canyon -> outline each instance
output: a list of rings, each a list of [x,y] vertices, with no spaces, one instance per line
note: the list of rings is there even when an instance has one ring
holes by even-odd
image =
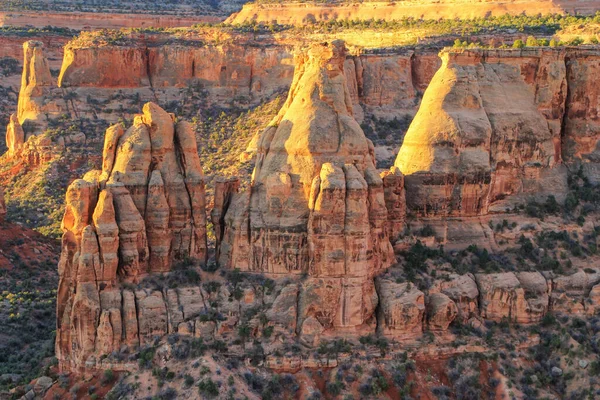
[[[6,151],[0,162],[0,226],[1,232],[26,232],[27,237],[0,237],[0,262],[29,275],[15,247],[27,257],[49,258],[53,246],[30,246],[38,237],[18,224],[31,218],[20,210],[37,208],[22,188],[42,187],[46,197],[60,196],[51,215],[61,214],[56,309],[56,364],[48,365],[47,376],[32,382],[30,395],[85,396],[105,390],[135,397],[168,397],[167,387],[184,397],[239,395],[260,398],[342,393],[360,397],[437,396],[441,393],[480,390],[473,398],[500,398],[534,390],[539,396],[583,398],[598,389],[596,381],[600,270],[598,266],[598,139],[595,78],[600,59],[597,45],[509,48],[414,46],[410,48],[360,49],[338,40],[293,40],[270,32],[243,33],[231,28],[206,27],[199,30],[84,32],[66,44],[60,72],[47,57],[48,42],[25,41],[19,95],[6,129]],[[17,295],[1,292],[11,330],[30,309],[12,305],[32,295],[27,287]],[[210,141],[222,148],[218,152],[205,148]],[[234,138],[217,134],[228,126]],[[466,384],[460,379],[476,374],[478,378]],[[229,121],[227,113],[243,116]]]

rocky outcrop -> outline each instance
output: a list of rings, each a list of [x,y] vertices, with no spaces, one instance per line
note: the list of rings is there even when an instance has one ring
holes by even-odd
[[[404,177],[398,168],[393,167],[388,171],[384,171],[381,175],[383,181],[384,191],[384,197],[388,214],[387,221],[388,234],[392,243],[402,234],[405,227],[406,217],[406,195],[404,185]]]
[[[448,280],[436,281],[429,292],[430,294],[441,293],[447,296],[457,305],[457,317],[462,323],[466,323],[471,318],[479,315],[479,291],[475,279],[471,274],[459,275],[450,275]]]
[[[52,87],[55,83],[50,73],[48,62],[45,57],[43,51],[43,43],[36,41],[28,41],[23,44],[23,52],[24,54],[23,67],[17,114],[18,120],[21,125],[28,123],[32,125],[32,130],[39,132],[42,131],[45,123],[46,114],[54,111],[51,105],[47,105],[45,99],[48,89]],[[42,125],[37,127],[34,125]]]
[[[377,289],[380,300],[378,319],[378,329],[380,334],[400,340],[411,340],[420,337],[423,331],[423,325],[426,307],[425,306],[425,295],[414,284],[408,283],[396,283],[390,280],[384,279],[377,279]],[[439,314],[438,305],[432,307],[435,311],[432,317],[432,321],[436,321],[443,324],[435,314]],[[433,322],[433,326],[437,323]]]
[[[37,136],[43,133],[47,126],[48,119],[56,116],[61,112],[61,108],[56,101],[50,101],[55,83],[51,75],[48,62],[44,55],[42,42],[36,41],[28,41],[23,44],[24,58],[20,92],[19,92],[17,113],[11,115],[6,130],[6,142],[8,158],[21,158],[27,165],[35,166],[53,157],[49,138],[38,139]]]
[[[233,194],[226,210],[222,208],[223,200],[216,202],[220,222],[218,242],[219,263],[249,271],[279,275],[308,273],[310,277],[304,284],[300,296],[298,332],[309,336],[327,329],[355,329],[365,324],[374,326],[373,312],[377,303],[372,277],[393,262],[393,255],[386,228],[387,215],[383,183],[374,166],[373,147],[353,117],[351,100],[344,72],[346,52],[343,42],[312,46],[308,52],[299,56],[293,83],[288,98],[281,111],[261,135],[250,193]],[[216,199],[226,199],[229,195],[217,194]]]
[[[572,315],[577,315],[594,314],[598,306],[597,299],[597,286],[600,282],[600,271],[596,268],[585,268],[585,270],[579,270],[573,274],[566,276],[555,276],[551,273],[546,274],[547,278],[552,281],[552,288],[550,306],[553,311],[566,313]]]
[[[257,2],[244,5],[241,11],[231,16],[225,21],[234,24],[240,24],[254,22],[303,25],[309,23],[333,20],[400,20],[406,18],[443,19],[468,19],[480,17],[528,14],[528,15],[569,13],[593,15],[598,7],[597,2],[574,1],[561,3],[550,0],[534,0],[526,1],[510,0],[502,3],[488,2],[480,2],[469,0],[422,0],[418,2],[336,2],[329,4],[322,2],[291,2],[274,4]]]
[[[447,330],[450,325],[458,315],[458,309],[455,303],[449,297],[442,293],[434,293],[427,297],[426,302],[427,325],[429,330],[433,332],[443,332]]]
[[[492,211],[503,211],[530,195],[542,198],[550,194],[562,199],[566,190],[566,170],[561,167],[561,123],[565,105],[566,83],[563,51],[533,49],[521,51],[484,50],[466,51],[445,51],[441,53],[443,63],[425,93],[419,110],[406,135],[395,164],[405,176],[408,207],[423,216],[453,215],[460,216],[482,215]]]
[[[169,271],[176,260],[192,258],[205,263],[207,255],[204,189],[204,182],[193,134],[186,122],[174,123],[174,117],[152,103],[148,103],[129,129],[125,130],[120,126],[113,126],[106,131],[103,156],[102,171],[91,171],[70,185],[66,197],[66,209],[63,220],[62,252],[59,267],[60,284],[57,297],[57,334],[56,351],[61,367],[76,370],[85,367],[87,362],[93,363],[96,356],[109,353],[119,348],[121,343],[142,343],[167,332],[165,307],[161,292],[120,292],[119,282],[136,282],[147,274]]]
[[[539,322],[548,310],[549,300],[549,289],[546,279],[538,272],[520,272],[516,274],[507,271],[507,273],[491,274],[487,275],[481,274],[476,275],[477,283],[480,291],[481,305],[481,316],[486,319],[498,322],[504,319],[522,324]]]

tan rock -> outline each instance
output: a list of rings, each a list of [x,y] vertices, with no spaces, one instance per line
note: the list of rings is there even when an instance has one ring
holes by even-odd
[[[18,156],[25,142],[25,134],[16,114],[11,114],[7,127],[6,134],[6,144],[8,151],[9,157],[13,157]]]
[[[456,305],[449,297],[442,293],[434,293],[427,297],[426,302],[427,325],[429,330],[437,332],[441,332],[446,331],[458,314],[458,309]]]
[[[133,346],[149,343],[154,337],[177,331],[180,324],[198,315],[205,307],[199,287],[192,293],[168,290],[164,299],[161,291],[118,291],[120,282],[137,283],[145,274],[170,271],[176,261],[190,257],[206,262],[206,234],[204,182],[193,135],[185,124],[174,125],[173,117],[154,104],[146,104],[143,115],[135,117],[134,125],[124,132],[120,125],[110,126],[105,137],[102,171],[90,171],[81,179],[75,180],[68,188],[62,227],[64,232],[59,270],[60,281],[57,297],[57,356],[61,369],[77,371],[98,367],[102,356],[120,349],[121,344]]]
[[[404,177],[398,168],[394,166],[388,171],[384,171],[381,175],[383,181],[384,195],[388,217],[387,221],[389,236],[393,243],[397,237],[403,233],[405,227],[406,213],[406,198],[404,186]]]
[[[99,282],[103,282],[109,284],[113,284],[117,278],[117,272],[119,261],[119,228],[116,221],[116,217],[112,194],[109,188],[101,191],[98,197],[98,202],[96,206],[92,217],[97,236],[100,249],[101,263],[101,271],[97,274],[96,278]]]
[[[151,343],[155,337],[160,337],[166,335],[168,331],[167,311],[164,299],[160,291],[147,292],[139,289],[135,294],[136,303],[138,315],[137,317],[138,323],[140,345]]]
[[[316,278],[305,281],[300,300],[304,305],[298,310],[301,322],[319,313],[319,322],[324,329],[354,330],[370,325],[377,302],[372,277],[393,262],[394,258],[386,227],[387,215],[383,184],[374,167],[373,145],[365,136],[353,115],[353,107],[344,69],[346,52],[344,44],[337,41],[330,44],[315,45],[305,54],[299,55],[293,83],[286,102],[278,115],[261,134],[250,194],[233,194],[235,185],[221,185],[213,217],[218,224],[218,250],[220,263],[244,270],[276,274],[307,273]],[[297,329],[303,332],[302,323]]]
[[[585,302],[587,297],[592,294],[592,290],[596,284],[600,283],[600,271],[596,268],[587,268],[584,270],[579,270],[575,273],[571,275],[554,277],[550,276],[552,283],[552,288],[550,304],[553,311],[566,313],[572,315],[584,315],[586,312]],[[591,301],[594,301],[592,296]]]
[[[523,324],[537,322],[546,314],[548,307],[548,288],[545,278],[538,272],[520,272],[518,276],[511,272],[492,274],[477,274],[476,278],[480,294],[480,311],[483,318],[498,322],[504,319]]]
[[[50,87],[53,83],[48,63],[43,53],[43,43],[36,41],[28,41],[23,44],[24,61],[17,115],[20,125],[27,121],[33,124],[45,124],[45,118],[44,111],[47,111],[44,106],[44,96],[45,88]],[[39,134],[43,131],[43,125],[36,128]]]
[[[296,329],[298,296],[299,292],[298,286],[295,284],[289,284],[282,289],[280,294],[276,297],[270,309],[266,312],[266,316],[269,321],[279,325],[289,331],[295,333]]]
[[[405,177],[408,208],[422,215],[480,215],[492,210],[503,211],[525,197],[533,195],[544,198],[551,193],[562,199],[566,190],[566,170],[556,163],[561,159],[558,147],[560,131],[552,128],[555,115],[549,93],[535,97],[536,92],[529,86],[543,86],[543,82],[528,81],[528,76],[522,76],[527,60],[524,53],[496,50],[473,50],[459,51],[451,50],[440,53],[442,64],[425,93],[419,110],[406,134],[395,163]],[[536,57],[537,63],[546,65],[543,50],[527,50],[527,56]],[[564,84],[550,85],[545,84],[544,89],[564,90]],[[564,79],[559,70],[555,79],[559,81]],[[560,64],[560,56],[551,61]]]
[[[425,295],[411,283],[398,283],[385,279],[378,279],[376,281],[380,304],[378,318],[378,326],[380,334],[400,340],[411,340],[420,337],[423,331],[423,321],[425,313]]]
[[[150,272],[164,272],[169,270],[170,266],[170,256],[169,252],[171,247],[172,236],[169,224],[170,210],[165,194],[165,186],[161,174],[159,170],[154,170],[151,175],[148,185],[148,192],[145,223],[150,254],[149,262]]]
[[[464,275],[452,275],[448,281],[436,281],[433,286],[430,292],[440,292],[446,295],[455,302],[458,309],[458,317],[462,323],[466,323],[471,317],[479,316],[479,291],[474,277],[470,274]]]

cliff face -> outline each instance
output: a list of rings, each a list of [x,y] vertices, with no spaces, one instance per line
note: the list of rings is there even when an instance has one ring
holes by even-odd
[[[149,86],[156,88],[185,87],[193,81],[202,84],[208,89],[214,89],[223,100],[240,95],[260,94],[264,92],[268,95],[289,84],[293,71],[289,50],[278,46],[252,47],[240,45],[224,45],[220,46],[166,45],[147,46],[140,45],[92,47],[75,48],[71,46],[66,46],[63,64],[58,82],[60,87],[116,87],[131,88]]]
[[[347,2],[339,4],[330,4],[303,2],[290,2],[286,4],[261,4],[253,3],[244,5],[241,11],[228,18],[226,22],[237,24],[254,21],[258,22],[301,25],[317,21],[340,20],[367,20],[371,19],[380,20],[398,20],[403,18],[448,19],[460,18],[467,19],[490,16],[498,16],[507,14],[514,15],[561,14],[568,13],[593,15],[598,8],[598,3],[594,1],[588,2],[581,1],[561,2],[553,0],[533,0],[529,1],[511,0],[500,3],[494,2],[479,2],[471,0],[445,0],[439,1],[427,0],[396,2]]]
[[[247,96],[257,100],[267,98],[275,93],[288,89],[291,83],[294,69],[292,50],[289,46],[276,44],[261,46],[238,44],[211,45],[161,44],[144,45],[140,43],[124,46],[78,47],[67,44],[58,84],[61,88],[134,88],[149,87],[160,90],[172,88],[186,88],[192,84],[201,84],[215,102],[225,102],[236,96]],[[418,103],[416,92],[424,90],[439,65],[439,59],[434,54],[410,51],[380,55],[349,56],[344,69],[352,99],[356,107],[364,106],[387,114],[413,112]],[[357,112],[362,115],[362,111],[357,108]]]
[[[441,52],[443,63],[425,93],[420,108],[407,133],[395,163],[406,179],[408,207],[423,216],[442,215],[470,216],[504,211],[529,197],[543,198],[553,194],[560,200],[566,193],[566,166],[583,165],[591,179],[597,180],[597,168],[594,153],[599,137],[594,128],[594,103],[597,99],[591,78],[596,62],[596,49],[538,49],[518,50],[474,50]]]
[[[228,204],[215,204],[216,222],[220,221],[219,263],[244,270],[274,274],[296,274],[307,273],[312,277],[304,283],[298,311],[300,315],[298,331],[311,339],[326,329],[354,328],[374,322],[373,314],[377,301],[372,276],[392,262],[393,254],[385,227],[387,215],[382,181],[374,167],[373,145],[365,136],[352,114],[352,104],[344,73],[345,49],[343,42],[334,42],[329,45],[313,45],[307,54],[299,56],[293,82],[286,102],[279,114],[260,136],[257,160],[250,192],[218,197],[224,199],[230,198]]]
[[[125,131],[120,124],[110,127],[105,136],[102,171],[92,171],[70,185],[66,195],[66,209],[62,224],[64,232],[59,270],[60,279],[57,302],[57,357],[62,368],[81,369],[89,362],[93,366],[97,357],[119,349],[121,343],[131,344],[141,341],[144,334],[152,336],[152,326],[161,323],[149,315],[137,315],[132,292],[121,293],[119,282],[137,282],[141,277],[152,273],[169,271],[176,260],[190,258],[205,262],[207,257],[204,182],[193,132],[186,122],[174,123],[173,117],[151,102],[144,106],[143,115],[136,116],[133,126]],[[138,300],[146,306],[155,300],[149,296]]]

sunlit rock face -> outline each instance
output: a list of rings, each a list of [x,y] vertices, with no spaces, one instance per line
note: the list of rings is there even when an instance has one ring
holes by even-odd
[[[308,51],[298,55],[294,79],[286,102],[278,115],[263,132],[259,140],[257,160],[249,193],[216,194],[216,198],[229,199],[215,203],[218,209],[212,213],[220,219],[217,253],[221,264],[241,270],[279,275],[308,273],[310,277],[305,283],[300,298],[298,331],[309,337],[328,329],[353,329],[368,324],[374,326],[374,310],[378,300],[371,277],[392,263],[394,258],[386,227],[387,213],[383,182],[374,166],[373,147],[354,118],[351,99],[344,72],[346,50],[343,42],[336,41],[330,44],[312,45]],[[219,208],[219,203],[228,204],[226,209]]]
[[[44,54],[42,41],[28,41],[23,44],[23,67],[17,112],[10,116],[6,129],[5,139],[8,159],[19,159],[26,165],[32,167],[37,166],[53,158],[54,150],[50,138],[41,136],[48,126],[48,120],[62,115],[64,103],[61,98],[62,93],[53,92],[56,83],[50,72],[49,64]]]
[[[207,255],[204,180],[196,147],[195,137],[190,125],[185,122],[175,123],[172,116],[153,103],[146,103],[142,114],[135,117],[133,125],[126,130],[120,125],[111,126],[106,132],[103,156],[102,171],[91,171],[70,185],[66,195],[66,209],[62,223],[64,233],[59,268],[60,281],[57,297],[57,327],[56,354],[62,369],[80,370],[86,367],[86,363],[94,366],[99,356],[108,354],[119,349],[122,342],[129,345],[143,342],[147,338],[167,333],[157,315],[164,315],[157,307],[165,307],[160,293],[135,293],[135,301],[138,305],[137,315],[133,292],[120,290],[119,282],[135,282],[147,274],[169,271],[177,260],[192,258],[205,263]]]
[[[425,93],[419,110],[406,135],[394,165],[405,175],[408,208],[423,216],[446,215],[468,216],[485,214],[492,211],[502,211],[529,196],[545,197],[551,193],[561,198],[566,191],[566,170],[561,164],[561,124],[564,112],[566,91],[566,71],[563,52],[559,50],[535,50],[487,50],[445,51],[441,53],[442,64]]]

